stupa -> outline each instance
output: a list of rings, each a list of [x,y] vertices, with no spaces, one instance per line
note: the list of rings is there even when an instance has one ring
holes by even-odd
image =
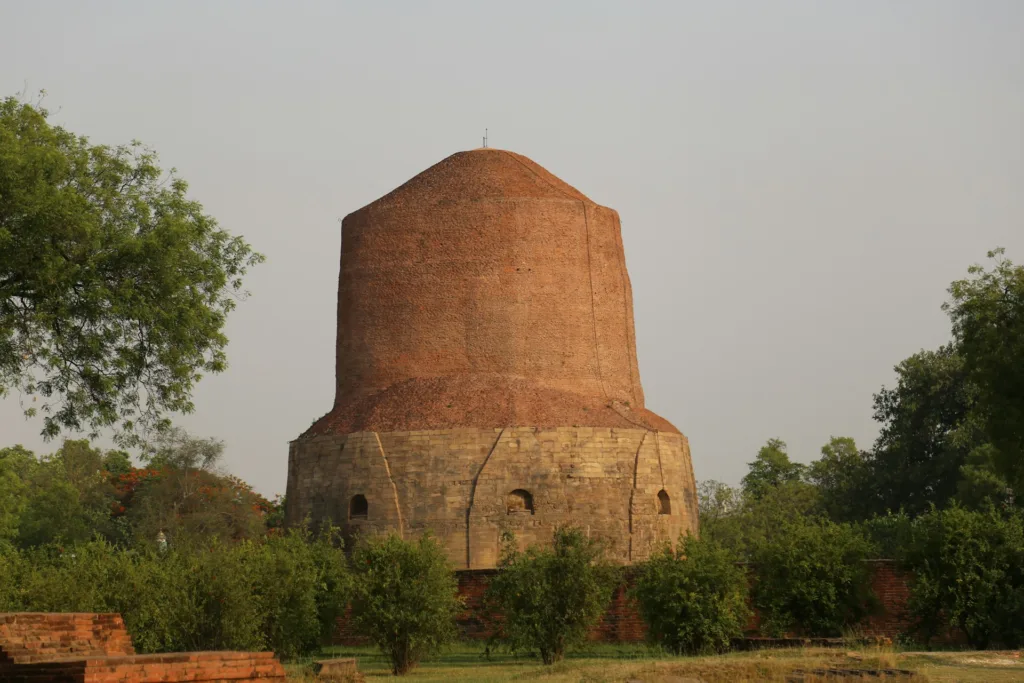
[[[513,531],[520,544],[550,542],[555,526],[571,523],[606,541],[611,556],[624,564],[644,559],[655,546],[697,529],[697,504],[688,441],[671,423],[646,409],[637,364],[631,291],[617,212],[597,204],[526,157],[500,149],[484,148],[452,155],[343,220],[337,316],[336,395],[333,408],[290,444],[286,516],[290,524],[331,519],[349,536],[393,530],[408,538],[430,531],[443,543],[457,568],[492,568],[498,561],[503,531]]]

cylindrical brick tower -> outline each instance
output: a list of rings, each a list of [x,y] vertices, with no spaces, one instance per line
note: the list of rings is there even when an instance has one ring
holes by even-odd
[[[496,564],[502,530],[514,531],[521,544],[549,541],[555,525],[573,523],[606,540],[613,555],[625,563],[644,558],[653,545],[697,527],[695,486],[687,441],[670,423],[646,409],[637,366],[631,294],[617,212],[599,205],[524,156],[489,148],[454,154],[343,220],[339,289],[335,403],[333,409],[290,445],[286,514],[290,523],[330,518],[350,535],[393,529],[408,537],[430,530],[444,542],[457,568],[489,568]]]

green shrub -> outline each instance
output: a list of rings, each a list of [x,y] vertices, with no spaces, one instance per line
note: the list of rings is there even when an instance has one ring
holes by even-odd
[[[287,534],[234,544],[216,541],[173,548],[163,553],[145,548],[126,550],[100,540],[68,546],[47,545],[19,552],[8,544],[0,548],[0,611],[11,609],[62,612],[121,612],[139,653],[226,649],[237,650],[272,649],[286,659],[315,651],[333,628],[335,619],[347,602],[350,586],[343,552],[333,545],[332,533],[313,539],[308,532],[292,531]]]
[[[1016,648],[1024,644],[1024,516],[1019,512],[1004,514],[992,508],[986,511],[968,511],[958,506],[943,510],[935,510],[918,518],[913,525],[912,539],[902,559],[913,575],[910,606],[924,635],[929,638],[951,627],[960,629],[973,647],[983,649],[992,646]]]
[[[826,519],[798,517],[779,525],[772,533],[759,541],[754,548],[752,558],[756,576],[753,587],[753,601],[761,616],[761,629],[773,636],[795,631],[807,636],[840,636],[845,628],[853,626],[869,613],[875,601],[870,585],[871,575],[870,568],[864,561],[871,554],[872,546],[857,527],[846,524],[837,524]]]
[[[21,579],[24,569],[24,564],[21,554],[13,544],[0,540],[0,612],[19,611],[24,610],[21,593]]]
[[[514,650],[537,650],[545,664],[551,664],[562,659],[567,650],[584,642],[589,631],[602,616],[620,579],[620,571],[603,560],[603,548],[576,528],[560,528],[555,531],[552,548],[531,546],[524,552],[516,551],[513,538],[507,538],[498,573],[490,584],[486,599],[503,617],[497,637]]]
[[[26,608],[39,611],[120,612],[139,652],[210,650],[261,650],[266,642],[261,632],[260,603],[255,601],[250,568],[244,561],[245,548],[216,542],[207,545],[174,549],[162,555],[154,551],[118,549],[100,540],[61,548],[47,546],[25,553],[32,568],[24,582]]]
[[[350,584],[342,551],[331,543],[334,534],[313,538],[308,531],[293,531],[287,534],[270,536],[264,543],[245,543],[248,550],[247,561],[251,566],[255,579],[253,599],[259,603],[262,620],[262,630],[268,647],[283,657],[292,657],[315,651],[331,633],[336,619],[348,602]]]
[[[177,569],[183,608],[173,613],[176,622],[189,625],[178,632],[178,637],[188,642],[181,650],[264,650],[269,645],[263,630],[263,606],[256,595],[254,569],[250,559],[254,549],[251,543],[228,544],[215,539],[207,544],[191,548],[179,548],[162,557],[156,553],[157,561],[169,561],[179,565]]]
[[[325,527],[315,541],[309,545],[313,563],[317,569],[317,582],[315,588],[316,617],[320,628],[319,645],[328,640],[334,634],[338,618],[342,616],[352,597],[353,591],[353,583],[346,556],[342,550],[342,542],[339,529],[332,527]]]
[[[118,550],[104,541],[94,541],[65,546],[49,545],[22,551],[22,559],[24,564],[20,579],[21,600],[25,610],[48,612],[119,612],[125,604],[124,599],[131,592],[124,590],[132,576],[132,563],[127,553]]]
[[[707,654],[727,650],[733,638],[740,637],[751,614],[747,604],[748,580],[745,571],[737,565],[736,557],[716,542],[687,536],[680,541],[677,551],[667,545],[638,567],[631,592],[648,627],[648,636],[650,640],[677,654]]]
[[[893,559],[900,557],[905,551],[910,540],[914,519],[901,510],[896,513],[890,512],[885,515],[878,515],[862,522],[860,526],[864,534],[871,540],[879,557]]]
[[[425,656],[435,652],[456,636],[455,619],[462,607],[462,601],[457,592],[457,580],[445,551],[431,536],[425,535],[417,541],[406,541],[394,533],[383,536],[364,539],[355,548],[352,559],[354,592],[351,615],[358,630],[373,640],[390,660],[394,674],[405,674]]]

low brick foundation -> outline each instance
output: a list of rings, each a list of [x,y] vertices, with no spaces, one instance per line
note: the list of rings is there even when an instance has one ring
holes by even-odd
[[[871,560],[872,574],[872,587],[879,601],[879,610],[860,624],[858,630],[861,635],[894,638],[909,627],[910,621],[907,609],[909,594],[908,578],[892,560]],[[646,627],[635,605],[628,597],[628,575],[626,585],[616,589],[608,609],[589,637],[591,641],[621,643],[642,642],[646,634]],[[472,640],[484,640],[494,632],[484,611],[483,598],[491,579],[497,570],[457,570],[459,593],[466,601],[465,611],[457,618],[462,638]],[[347,613],[339,619],[334,641],[338,644],[352,645],[365,644],[366,640],[356,635]],[[755,613],[747,628],[747,634],[752,637],[760,636],[758,615]]]
[[[0,679],[7,683],[134,683],[195,682],[216,683],[254,681],[265,683],[285,683],[284,670],[272,652],[209,652],[138,655],[48,661],[10,666],[6,672],[0,667]]]
[[[256,681],[260,683],[285,683],[284,669],[272,652],[206,652],[136,655],[121,616],[116,614],[42,613],[0,613],[0,681],[7,683],[159,683],[195,682],[218,683]]]

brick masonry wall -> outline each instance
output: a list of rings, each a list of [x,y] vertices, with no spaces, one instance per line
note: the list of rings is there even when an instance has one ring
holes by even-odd
[[[282,665],[271,652],[248,653],[232,652],[196,652],[183,653],[67,659],[10,666],[6,669],[0,668],[0,681],[7,683],[162,683],[286,683],[286,676]]]
[[[113,613],[0,613],[0,664],[21,664],[71,657],[135,654],[132,643],[121,616]]]
[[[336,397],[334,409],[311,429],[311,434],[378,432],[526,424],[546,427],[577,424],[628,428],[630,423],[608,407],[616,401],[651,429],[677,431],[666,421],[645,411],[636,353],[632,297],[618,213],[594,202],[525,157],[494,148],[455,153],[343,220],[337,315]]]
[[[872,588],[880,603],[880,610],[878,614],[869,616],[864,625],[866,633],[894,638],[911,625],[911,619],[907,607],[910,594],[909,577],[899,569],[895,562],[888,560],[870,560],[873,569]]]
[[[893,638],[910,626],[907,604],[909,596],[909,577],[899,570],[895,562],[890,560],[871,560],[872,574],[872,588],[879,600],[879,612],[864,621],[858,630],[866,636],[882,636]],[[625,586],[616,590],[608,610],[588,637],[593,641],[623,643],[644,641],[646,627],[635,605],[629,600]],[[484,640],[494,632],[483,610],[483,596],[496,570],[458,570],[459,592],[466,602],[466,609],[457,621],[463,637],[470,640]],[[354,632],[347,614],[339,619],[335,642],[341,644],[362,644],[366,642]],[[747,635],[753,637],[761,635],[757,629],[758,619],[756,613],[748,626]]]

